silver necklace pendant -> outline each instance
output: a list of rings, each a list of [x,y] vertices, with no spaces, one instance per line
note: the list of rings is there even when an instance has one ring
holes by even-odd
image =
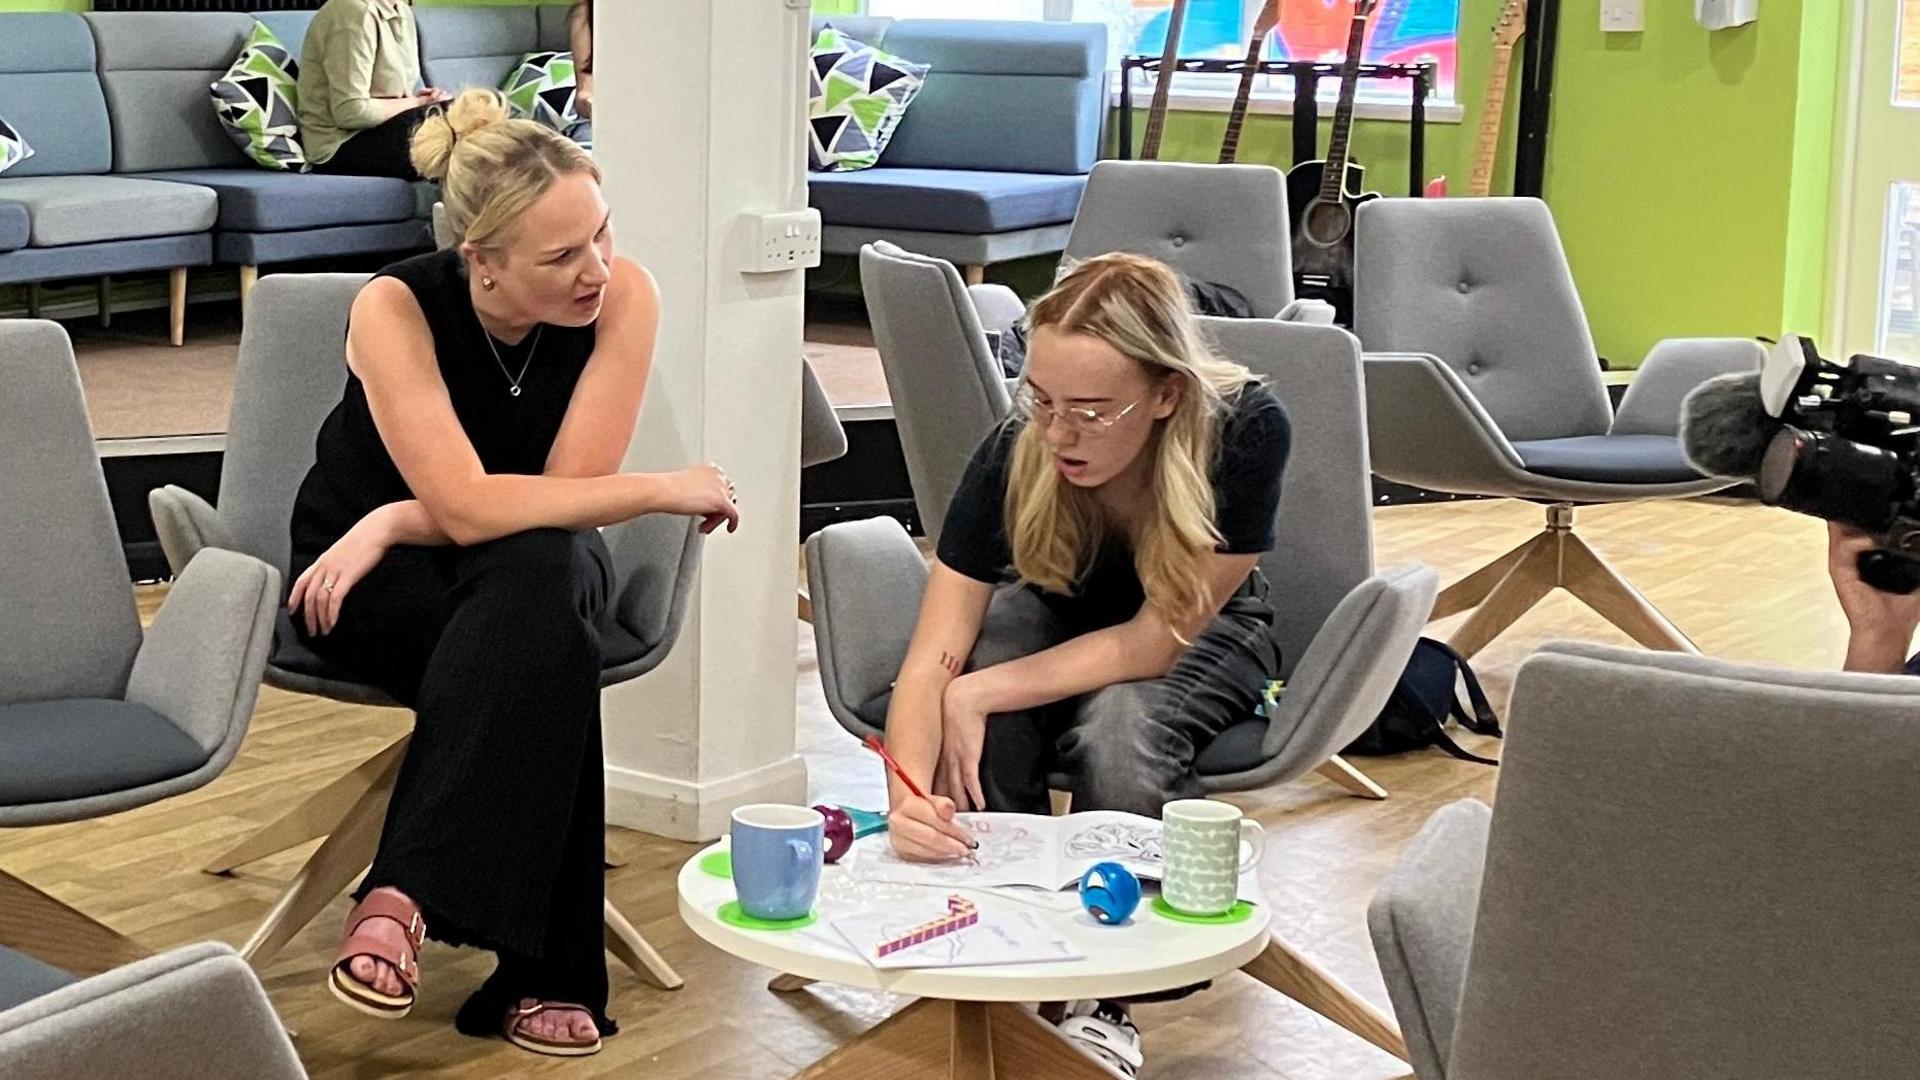
[[[521,395],[521,387],[518,385],[512,385],[509,392],[511,396],[517,397]]]
[[[477,311],[475,320],[480,326],[488,348],[509,385],[509,395],[517,398],[521,396],[522,386],[540,342],[540,337],[544,330],[544,324],[536,326],[525,360],[517,376],[510,372],[502,359],[490,333],[486,331],[484,323],[479,323]]]

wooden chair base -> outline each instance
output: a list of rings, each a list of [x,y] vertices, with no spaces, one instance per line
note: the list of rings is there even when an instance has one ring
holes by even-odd
[[[1515,623],[1556,588],[1564,589],[1646,648],[1697,654],[1698,648],[1621,575],[1574,532],[1574,508],[1570,503],[1548,505],[1544,531],[1494,561],[1441,591],[1431,617],[1435,621],[1470,610],[1474,613],[1457,629],[1448,643],[1464,657],[1471,657]]]
[[[1242,969],[1250,976],[1402,1061],[1410,1060],[1403,1037],[1390,1017],[1360,997],[1332,975],[1296,951],[1280,937],[1274,936],[1263,951]]]
[[[371,865],[397,775],[411,736],[403,736],[346,775],[321,789],[279,820],[250,837],[208,866],[208,872],[225,873],[231,868],[319,836],[327,838],[301,868],[241,950],[241,957],[260,970],[302,929]],[[608,950],[646,980],[664,990],[680,989],[684,981],[637,929],[608,900],[604,912]]]
[[[15,877],[0,872],[0,944],[79,977],[93,976],[148,956],[148,950],[101,923]]]

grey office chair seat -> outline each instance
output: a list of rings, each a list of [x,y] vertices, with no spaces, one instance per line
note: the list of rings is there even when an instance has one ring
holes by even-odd
[[[1271,166],[1251,164],[1205,164],[1110,160],[1097,163],[1090,174],[1065,249],[1066,260],[1081,260],[1112,252],[1128,252],[1158,259],[1192,280],[1230,286],[1245,295],[1256,315],[1273,318],[1294,299],[1284,174]]]
[[[1513,448],[1527,472],[1555,479],[1617,485],[1693,485],[1701,483],[1701,475],[1689,462],[1679,441],[1670,437],[1654,435],[1590,435],[1556,439],[1513,442]]]
[[[1668,339],[1649,352],[1615,414],[1610,405],[1583,311],[1551,215],[1538,199],[1380,199],[1360,207],[1356,228],[1356,325],[1364,347],[1373,468],[1387,479],[1434,491],[1525,499],[1547,504],[1545,528],[1532,539],[1441,592],[1433,618],[1474,611],[1449,642],[1470,657],[1558,587],[1566,589],[1641,644],[1691,652],[1693,644],[1573,531],[1575,505],[1696,496],[1727,488],[1729,481],[1702,476],[1687,463],[1678,437],[1681,403],[1692,387],[1721,372],[1758,370],[1766,354],[1753,339]]]
[[[32,767],[0,770],[0,804],[19,805],[55,803],[135,790],[188,774],[208,762],[209,752],[165,716],[142,704],[111,699],[74,699],[0,704],[0,755]]]
[[[1910,932],[1920,865],[1910,814],[1920,762],[1920,680],[1734,664],[1702,657],[1557,643],[1526,662],[1516,679],[1495,807],[1460,801],[1435,813],[1383,881],[1368,913],[1375,950],[1419,1080],[1618,1080],[1626,1078],[1845,1080],[1913,1076],[1920,1044],[1910,1005],[1920,994],[1920,936]]]
[[[315,459],[315,435],[340,396],[347,374],[343,344],[352,302],[368,276],[355,274],[278,275],[262,279],[252,295],[241,347],[217,509],[195,494],[173,485],[150,492],[149,502],[162,549],[175,568],[205,549],[241,550],[285,571],[290,561],[289,521],[299,485]],[[248,961],[262,965],[361,870],[378,842],[380,819],[410,735],[404,736],[207,865],[219,873],[324,835],[330,838],[307,864],[328,866],[325,874],[302,874],[241,952]],[[602,687],[629,681],[660,665],[674,643],[699,565],[702,538],[695,518],[651,513],[603,530],[614,572],[613,598],[602,621]],[[276,687],[353,704],[394,706],[387,695],[332,666],[304,646],[282,614],[265,681]],[[681,980],[610,906],[607,923],[621,956],[668,989]]]

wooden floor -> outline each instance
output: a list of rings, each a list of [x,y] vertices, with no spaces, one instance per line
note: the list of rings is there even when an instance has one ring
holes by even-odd
[[[314,1077],[569,1075],[755,1080],[787,1077],[905,1003],[884,995],[822,987],[782,997],[764,991],[767,972],[733,960],[692,937],[674,913],[673,871],[693,848],[615,829],[609,845],[630,861],[609,876],[609,893],[687,978],[685,990],[664,994],[616,968],[614,1012],[625,1028],[599,1057],[573,1063],[537,1059],[502,1043],[458,1037],[448,1020],[489,966],[483,955],[428,946],[422,1004],[404,1021],[382,1024],[337,1006],[320,983],[346,905],[338,902],[263,973]],[[349,708],[269,690],[240,757],[224,776],[200,792],[103,821],[0,834],[0,866],[155,949],[208,938],[238,943],[261,916],[305,849],[249,867],[231,880],[198,874],[197,863],[401,732],[407,719],[397,712]],[[1584,510],[1580,529],[1709,653],[1831,667],[1843,649],[1843,625],[1824,581],[1821,527],[1812,521],[1750,506],[1698,502]],[[1294,944],[1384,1006],[1385,997],[1364,929],[1365,903],[1398,850],[1435,807],[1462,797],[1490,798],[1494,771],[1433,755],[1363,763],[1394,795],[1385,803],[1359,802],[1316,778],[1234,798],[1266,824],[1271,838],[1261,872],[1281,927]],[[1185,1002],[1141,1007],[1150,1080],[1387,1080],[1409,1070],[1237,973]],[[1426,561],[1450,580],[1532,535],[1539,509],[1500,501],[1385,509],[1377,514],[1380,564]],[[809,634],[803,633],[796,682],[800,745],[811,767],[815,797],[876,806],[882,795],[878,771],[832,723],[821,700]],[[1563,598],[1551,600],[1483,654],[1479,666],[1501,706],[1519,663],[1539,642],[1556,637],[1624,639]]]

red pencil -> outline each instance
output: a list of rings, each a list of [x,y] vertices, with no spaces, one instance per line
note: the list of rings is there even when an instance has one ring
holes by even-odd
[[[865,739],[865,745],[879,755],[889,769],[908,789],[913,795],[926,801],[928,797],[890,754],[876,737],[869,735]]]

